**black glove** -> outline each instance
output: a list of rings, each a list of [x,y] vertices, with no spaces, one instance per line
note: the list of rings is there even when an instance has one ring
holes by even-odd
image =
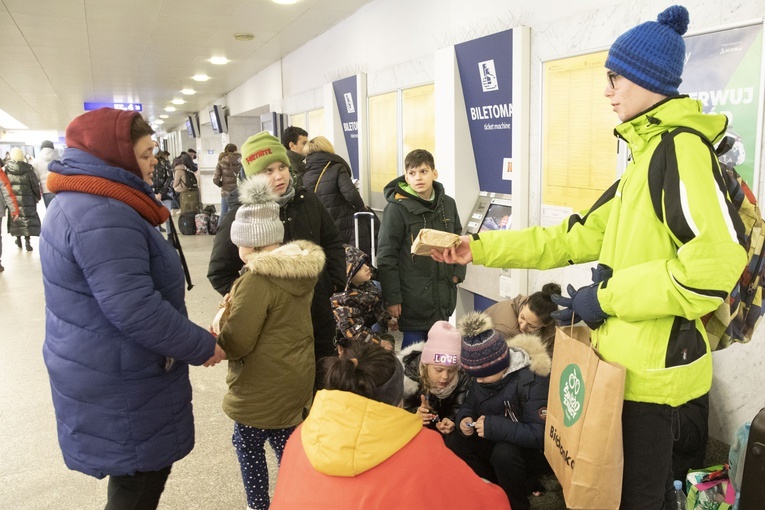
[[[564,297],[561,295],[552,295],[551,298],[554,303],[565,308],[552,313],[551,317],[563,325],[569,325],[573,323],[574,316],[584,321],[586,325],[592,329],[597,329],[609,316],[602,310],[597,297],[597,291],[600,285],[596,283],[576,290],[572,285],[568,284],[567,291],[571,298]]]

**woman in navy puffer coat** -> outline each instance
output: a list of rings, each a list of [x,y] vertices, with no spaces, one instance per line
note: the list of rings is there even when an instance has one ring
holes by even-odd
[[[188,320],[184,300],[184,275],[178,255],[155,228],[166,220],[169,213],[155,198],[150,185],[154,159],[151,127],[135,112],[101,109],[76,117],[66,129],[66,148],[60,162],[51,163],[47,186],[57,197],[48,208],[42,231],[40,250],[46,302],[46,335],[43,352],[50,379],[61,450],[67,467],[100,478],[110,475],[108,510],[131,497],[128,485],[141,484],[133,508],[155,508],[172,464],[193,450],[194,432],[188,364],[210,366],[224,357],[212,334]]]

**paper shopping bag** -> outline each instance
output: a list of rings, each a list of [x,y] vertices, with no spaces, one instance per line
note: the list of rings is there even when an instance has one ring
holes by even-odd
[[[545,455],[562,486],[566,505],[570,509],[605,510],[618,509],[620,505],[623,468],[622,426],[621,421],[626,371],[622,366],[602,361],[589,343],[589,328],[574,328],[557,329],[548,397],[545,440]]]

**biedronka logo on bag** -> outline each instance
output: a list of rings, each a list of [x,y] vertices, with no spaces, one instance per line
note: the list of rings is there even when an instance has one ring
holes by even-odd
[[[576,423],[582,415],[585,391],[581,369],[575,364],[570,364],[563,370],[560,380],[560,398],[562,403],[564,414],[564,426],[569,427]]]

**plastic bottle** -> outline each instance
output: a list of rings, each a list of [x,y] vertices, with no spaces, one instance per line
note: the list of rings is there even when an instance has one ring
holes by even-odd
[[[676,503],[676,510],[686,510],[686,496],[682,488],[683,484],[680,480],[675,480],[674,484]]]

